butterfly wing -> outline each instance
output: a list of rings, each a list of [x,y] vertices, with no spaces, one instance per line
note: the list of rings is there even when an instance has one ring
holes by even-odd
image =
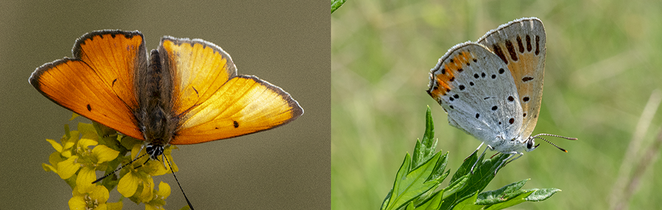
[[[522,18],[505,24],[496,29],[489,32],[477,42],[485,46],[498,56],[502,62],[506,64],[510,70],[519,94],[519,98],[523,111],[523,121],[521,135],[524,138],[529,137],[536,126],[542,98],[544,70],[546,50],[546,36],[543,24],[538,18]]]
[[[497,56],[481,45],[475,43],[467,42],[453,47],[441,58],[436,66],[431,71],[429,88],[427,92],[441,105],[448,114],[449,121],[451,125],[461,129],[493,147],[498,143],[502,143],[499,139],[512,139],[518,135],[522,119],[522,111],[519,104],[517,92],[507,67]]]
[[[78,39],[73,49],[73,58],[64,58],[43,65],[35,70],[28,81],[41,93],[54,102],[72,111],[116,130],[126,135],[139,139],[143,139],[132,111],[138,107],[135,95],[134,86],[134,80],[136,69],[145,68],[146,64],[146,54],[143,37],[139,32],[105,31],[97,31],[85,35]]]
[[[163,37],[159,51],[164,63],[173,75],[173,111],[175,116],[179,116],[178,127],[170,144],[193,144],[239,136],[273,128],[288,123],[303,114],[303,110],[299,105],[289,94],[278,87],[252,76],[237,75],[236,68],[229,55],[219,47],[211,43],[201,40],[178,39],[170,37]]]

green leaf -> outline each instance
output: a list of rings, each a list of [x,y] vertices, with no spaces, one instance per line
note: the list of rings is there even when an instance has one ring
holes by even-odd
[[[407,169],[409,168],[411,159],[409,155],[407,154],[404,161],[397,174],[390,200],[388,201],[387,209],[397,209],[407,204],[428,191],[437,187],[442,180],[437,179],[427,180],[435,171],[434,170],[440,157],[439,153],[427,161],[421,166],[412,170],[407,173]]]
[[[331,0],[331,14],[337,10],[338,8],[344,4],[346,0]]]
[[[413,155],[413,164],[416,168],[423,162],[433,156],[436,149],[437,142],[438,140],[434,138],[434,125],[431,114],[431,111],[429,107],[427,107],[426,116],[426,125],[424,133],[422,140],[417,141],[416,144]]]
[[[556,193],[561,191],[560,189],[554,188],[546,188],[542,189],[538,189],[533,193],[527,197],[526,198],[525,200],[528,201],[536,202],[543,201],[547,199]]]
[[[467,199],[457,204],[453,209],[456,210],[475,210],[480,209],[484,206],[476,205],[474,203],[476,200],[479,193],[480,192],[475,192],[474,195]]]
[[[526,191],[526,192],[508,200],[504,202],[503,202],[493,205],[490,206],[484,209],[488,210],[494,210],[507,208],[521,203],[525,202],[524,198],[530,195],[534,191]]]
[[[526,192],[525,190],[520,190],[521,188],[529,179],[526,179],[521,181],[509,184],[497,190],[484,192],[479,194],[475,204],[482,205],[491,205],[503,202]]]
[[[458,188],[454,189],[455,193],[447,195],[441,209],[453,209],[455,205],[472,196],[476,192],[482,191],[494,177],[497,169],[502,162],[507,159],[508,155],[500,154],[490,159],[479,161],[476,164],[473,174],[470,171],[471,166],[474,164],[472,160],[477,160],[473,157],[477,154],[473,153],[463,164],[453,177],[458,176],[460,173],[466,173],[459,178],[466,179],[466,184]]]

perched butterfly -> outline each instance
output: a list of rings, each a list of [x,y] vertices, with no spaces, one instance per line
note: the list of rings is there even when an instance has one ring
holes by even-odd
[[[512,161],[522,156],[524,151],[531,151],[538,147],[533,140],[539,138],[548,141],[539,136],[560,136],[549,134],[539,134],[531,136],[537,122],[541,104],[546,50],[546,36],[543,24],[538,18],[521,18],[502,25],[495,30],[490,31],[476,42],[465,42],[452,47],[444,56],[440,58],[438,64],[431,70],[428,94],[439,103],[448,114],[449,124],[465,131],[483,142],[479,148],[486,143],[489,148],[505,154],[511,154],[507,160]],[[576,138],[561,137],[567,139],[576,140]]]
[[[42,65],[33,72],[29,81],[40,93],[61,106],[131,137],[146,141],[146,151],[154,159],[161,155],[165,146],[170,145],[194,144],[244,135],[273,128],[291,122],[303,114],[303,110],[291,96],[280,88],[254,76],[238,75],[234,64],[229,55],[218,46],[200,39],[180,39],[167,36],[162,38],[159,48],[148,53],[142,33],[137,31],[129,32],[114,30],[104,30],[86,34],[77,40],[73,48],[73,58],[64,58]]]

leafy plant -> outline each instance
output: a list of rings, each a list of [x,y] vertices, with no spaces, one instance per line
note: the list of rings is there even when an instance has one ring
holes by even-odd
[[[346,0],[331,0],[331,14],[337,10],[338,8],[344,4]]]
[[[435,152],[437,141],[434,137],[433,122],[429,106],[426,113],[426,128],[422,139],[417,141],[412,157],[407,153],[403,162],[396,175],[393,187],[384,200],[380,209],[384,210],[395,209],[491,209],[502,209],[528,201],[535,202],[545,200],[560,190],[555,188],[533,189],[521,189],[528,179],[515,182],[493,191],[483,191],[496,174],[503,167],[498,168],[501,162],[507,159],[508,155],[500,154],[488,159],[479,158],[475,152],[469,156],[453,175],[447,187],[441,187],[442,182],[449,176],[451,170],[446,170],[448,153]],[[471,167],[476,163],[473,173],[471,173]]]

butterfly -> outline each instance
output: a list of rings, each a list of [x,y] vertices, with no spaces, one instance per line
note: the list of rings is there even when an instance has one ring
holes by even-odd
[[[159,47],[148,53],[146,49],[143,34],[137,31],[103,30],[85,34],[74,43],[72,58],[65,57],[38,67],[28,80],[41,94],[57,104],[78,114],[118,131],[123,134],[146,142],[145,149],[152,159],[157,159],[167,145],[180,145],[201,143],[240,136],[274,128],[289,123],[303,114],[303,109],[289,94],[280,88],[254,76],[239,75],[230,55],[215,44],[199,39],[183,39],[166,36],[162,38]]]
[[[539,138],[549,142],[540,136],[553,136],[573,140],[577,139],[550,134],[531,135],[536,125],[541,105],[546,51],[546,35],[543,23],[537,18],[533,17],[514,20],[488,32],[476,42],[467,42],[456,45],[447,52],[431,70],[428,94],[441,105],[448,114],[449,124],[462,130],[483,142],[477,150],[485,143],[489,149],[510,155],[506,160],[513,161],[523,155],[523,151],[529,152],[537,148],[534,139]],[[562,151],[567,151],[557,146]]]

